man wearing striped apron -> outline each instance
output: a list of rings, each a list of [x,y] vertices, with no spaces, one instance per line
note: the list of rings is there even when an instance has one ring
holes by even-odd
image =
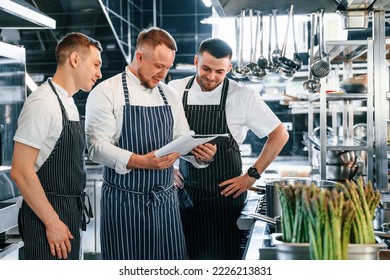
[[[89,95],[86,108],[87,134],[90,158],[105,165],[103,179],[101,206],[101,247],[103,259],[162,260],[187,259],[186,247],[181,223],[176,190],[174,186],[173,165],[180,155],[176,152],[159,158],[154,156],[154,151],[167,144],[175,138],[189,131],[182,104],[171,89],[162,82],[174,61],[176,46],[174,39],[164,30],[157,28],[151,28],[141,32],[138,37],[136,50],[132,63],[121,73],[99,84]],[[216,152],[213,145],[207,144],[193,150],[199,160],[210,160]]]
[[[14,139],[15,143],[11,173],[12,178],[17,185],[23,197],[23,201],[19,213],[19,231],[24,242],[24,258],[31,260],[66,259],[76,260],[81,258],[81,230],[86,230],[86,224],[92,216],[91,209],[84,191],[86,183],[84,167],[85,138],[84,123],[80,117],[72,96],[80,90],[89,91],[101,76],[100,68],[102,63],[100,53],[102,49],[100,43],[80,33],[70,33],[60,40],[56,49],[57,67],[55,75],[30,95],[27,99],[19,117],[18,126]]]
[[[197,71],[196,76],[172,81],[168,84],[181,93],[185,112],[191,129],[201,134],[229,133],[230,138],[222,143],[218,144],[218,151],[207,169],[195,169],[184,161],[180,161],[180,172],[184,179],[184,189],[187,195],[180,196],[192,202],[179,201],[188,207],[182,207],[181,216],[185,234],[188,254],[190,259],[242,259],[242,253],[240,247],[241,235],[236,223],[246,199],[246,190],[253,185],[260,175],[279,153],[288,139],[288,133],[277,117],[261,99],[259,93],[245,86],[243,86],[225,77],[231,68],[232,49],[223,41],[215,38],[203,41],[194,60]],[[248,172],[242,175],[242,164],[239,146],[245,139],[247,128],[251,129],[260,137],[268,136],[267,142],[258,158]]]

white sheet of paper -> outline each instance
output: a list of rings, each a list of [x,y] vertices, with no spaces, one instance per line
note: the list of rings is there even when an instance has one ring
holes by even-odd
[[[206,135],[198,135],[200,134],[195,135],[195,131],[189,131],[189,132],[174,140],[156,151],[155,154],[156,157],[160,157],[166,155],[170,153],[177,152],[181,154],[181,155],[185,155],[189,153],[192,149],[199,145],[206,143],[220,136],[224,137],[228,137],[228,134],[224,134]],[[197,136],[195,138],[192,136]]]

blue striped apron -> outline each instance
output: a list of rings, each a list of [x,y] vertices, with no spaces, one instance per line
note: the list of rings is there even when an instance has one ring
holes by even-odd
[[[69,121],[65,109],[50,79],[48,81],[60,104],[62,115],[62,122],[63,128],[59,138],[52,152],[37,172],[38,177],[46,194],[47,198],[61,219],[68,227],[74,238],[70,240],[72,249],[68,257],[69,260],[76,260],[81,258],[81,250],[80,246],[81,238],[81,229],[85,230],[90,218],[93,217],[88,197],[85,192],[86,180],[86,176],[84,166],[85,139],[84,124],[84,120],[76,121]],[[30,260],[47,260],[58,259],[51,255],[45,232],[45,226],[24,200],[22,206],[19,212],[18,223],[20,233],[24,242],[24,258]]]
[[[186,259],[185,241],[181,223],[176,190],[173,186],[173,168],[161,170],[139,169],[133,169],[127,174],[117,174],[114,169],[104,167],[101,206],[101,247],[103,259],[154,260],[163,260]],[[162,90],[158,87],[159,91],[164,102],[163,106],[148,107],[131,105],[127,85],[125,71],[122,78],[125,101],[122,132],[118,142],[118,147],[139,154],[146,154],[163,146],[171,141],[173,137],[173,118],[171,109]]]
[[[187,85],[183,97],[183,105],[190,128],[199,134],[217,134],[230,133],[229,139],[217,145],[217,152],[214,159],[207,168],[197,169],[186,161],[180,159],[180,170],[184,177],[184,188],[193,206],[181,208],[181,214],[186,240],[188,255],[190,259],[215,259],[219,260],[230,259],[242,259],[242,253],[240,248],[241,240],[241,233],[236,224],[246,198],[246,193],[241,194],[238,198],[224,197],[219,193],[223,190],[217,185],[224,181],[242,174],[242,162],[238,144],[232,136],[227,125],[225,108],[228,91],[229,80],[225,78],[222,89],[220,104],[216,105],[187,105],[188,91],[191,87],[195,78],[194,76]],[[180,203],[187,203],[181,199]],[[181,198],[185,199],[185,194]]]

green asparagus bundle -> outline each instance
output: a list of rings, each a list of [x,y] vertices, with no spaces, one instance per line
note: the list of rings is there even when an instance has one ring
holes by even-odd
[[[375,209],[378,205],[380,201],[380,192],[374,189],[371,183],[369,181],[365,186],[362,177],[358,177],[357,183],[347,180],[345,185],[341,184],[337,185],[338,190],[344,193],[344,194],[353,204],[355,209],[356,215],[352,221],[351,230],[350,243],[365,244],[371,244],[375,243],[375,236],[373,226],[373,221]]]
[[[281,204],[282,214],[282,237],[284,242],[303,243],[310,242],[310,253],[311,259],[327,259],[331,260],[344,259],[348,258],[348,243],[371,244],[375,243],[375,236],[372,222],[375,210],[379,203],[380,199],[380,195],[379,191],[373,188],[371,183],[364,185],[364,180],[360,177],[356,183],[353,181],[348,181],[344,184],[338,183],[334,189],[321,189],[313,183],[309,185],[300,183],[291,184],[287,186],[276,184],[279,199]]]
[[[290,242],[303,243],[308,242],[309,238],[308,231],[303,202],[302,191],[305,186],[300,183],[296,183],[295,185],[288,185],[288,186],[276,184],[277,191],[279,200],[282,206],[282,213],[281,218],[283,238],[286,242]]]

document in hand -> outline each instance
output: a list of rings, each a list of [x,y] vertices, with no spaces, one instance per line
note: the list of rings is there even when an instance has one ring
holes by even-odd
[[[189,153],[192,149],[199,145],[207,143],[215,144],[229,137],[229,134],[209,134],[207,135],[197,134],[193,131],[189,131],[189,132],[176,139],[164,146],[159,149],[155,152],[155,157],[160,157],[168,154],[173,152],[177,152],[181,154],[181,155],[185,155]]]

